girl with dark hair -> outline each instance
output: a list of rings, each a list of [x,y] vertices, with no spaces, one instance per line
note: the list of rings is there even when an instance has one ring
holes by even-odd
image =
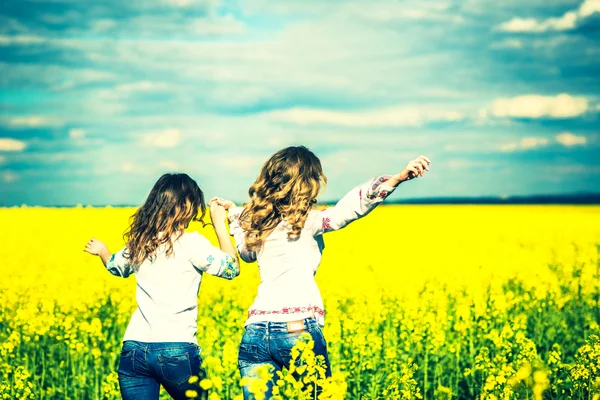
[[[133,215],[131,224],[125,235],[126,247],[112,255],[103,242],[92,238],[86,245],[85,252],[98,256],[111,274],[125,278],[135,273],[137,283],[136,298],[138,306],[132,316],[124,337],[118,372],[120,390],[124,400],[158,400],[161,384],[174,399],[185,399],[186,390],[199,390],[198,386],[192,386],[188,381],[191,376],[205,376],[196,337],[197,327],[197,297],[204,272],[227,279],[234,279],[239,273],[239,263],[236,252],[227,232],[225,209],[213,201],[210,205],[211,220],[221,248],[215,247],[204,237],[197,232],[184,232],[192,220],[203,221],[206,209],[203,193],[194,180],[185,174],[165,174],[156,182],[144,204]]]
[[[322,356],[327,376],[331,375],[325,339],[321,330],[325,313],[320,292],[314,279],[324,247],[322,234],[340,229],[369,213],[393,192],[400,183],[422,176],[429,167],[430,161],[424,155],[412,161],[400,172],[394,175],[380,176],[353,189],[334,206],[321,211],[313,208],[320,190],[326,183],[320,160],[304,146],[286,148],[276,153],[263,165],[255,182],[249,189],[250,202],[239,209],[230,201],[217,198],[217,202],[229,210],[230,233],[235,239],[238,251],[244,262],[258,261],[261,281],[256,298],[248,313],[244,334],[239,349],[238,364],[242,377],[257,377],[261,366],[269,365],[274,378],[277,371],[289,365],[291,358],[291,350],[305,331],[313,337],[315,355]],[[267,399],[271,397],[272,381],[268,383]],[[245,386],[244,396],[247,400],[253,397]]]

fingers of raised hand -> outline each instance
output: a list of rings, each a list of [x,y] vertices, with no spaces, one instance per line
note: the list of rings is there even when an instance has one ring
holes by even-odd
[[[409,164],[407,168],[409,172],[408,177],[409,175],[409,179],[413,179],[419,176],[419,170],[413,163]]]
[[[422,160],[426,162],[428,164],[432,163],[431,162],[429,158],[423,155],[420,156],[416,159],[418,160]]]
[[[428,163],[425,159],[419,158],[418,159],[414,161],[422,167],[422,169],[423,169],[427,171],[429,170],[429,161]]]

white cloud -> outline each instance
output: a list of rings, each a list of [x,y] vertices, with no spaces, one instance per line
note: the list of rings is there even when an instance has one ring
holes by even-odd
[[[354,127],[387,127],[420,126],[429,122],[441,121],[454,122],[462,120],[464,117],[460,112],[452,111],[436,110],[430,107],[393,107],[383,109],[360,111],[334,111],[321,109],[301,108],[294,108],[269,112],[264,114],[269,118],[276,121],[287,122],[302,125],[332,125]]]
[[[238,34],[243,33],[246,28],[245,24],[231,15],[228,14],[221,17],[205,18],[197,18],[191,25],[191,31],[196,34],[210,36],[216,36]]]
[[[160,168],[165,170],[174,171],[178,170],[178,164],[172,161],[164,160],[159,162],[159,166]]]
[[[588,109],[588,100],[584,97],[571,96],[567,94],[560,94],[556,96],[528,95],[519,96],[512,98],[502,98],[498,99],[493,103],[491,111],[494,116],[501,117],[524,118],[572,118],[584,114]]]
[[[86,131],[83,129],[70,129],[69,132],[69,136],[71,139],[75,139],[75,140],[84,138],[86,134]]]
[[[11,171],[6,171],[2,172],[2,181],[5,183],[11,183],[17,181],[19,178],[19,176],[13,172]]]
[[[512,32],[534,32],[561,31],[571,30],[577,27],[582,20],[595,13],[600,12],[600,0],[585,0],[577,10],[567,12],[560,17],[541,20],[533,18],[522,18],[516,17],[508,21],[503,23],[498,27],[501,31]]]
[[[10,138],[0,138],[0,151],[20,151],[24,150],[27,146],[25,142],[18,140]]]
[[[177,129],[171,128],[161,131],[151,132],[142,134],[142,139],[144,144],[148,146],[162,148],[172,148],[176,147],[180,144],[181,140],[181,132]]]
[[[64,124],[56,118],[41,116],[29,115],[31,116],[26,116],[16,117],[10,118],[6,121],[9,126],[19,128],[27,128],[50,127],[54,127],[61,126]]]
[[[584,145],[588,142],[585,136],[578,136],[573,134],[569,132],[564,132],[556,136],[556,141],[564,146],[569,147],[580,145]]]
[[[522,40],[516,39],[508,39],[508,38],[498,42],[492,42],[490,46],[491,48],[498,49],[503,49],[508,48],[515,49],[519,49],[524,47],[524,44]]]
[[[181,7],[186,7],[190,5],[191,5],[192,1],[190,0],[167,0],[167,3],[174,6]]]
[[[408,7],[406,3],[400,2],[388,2],[374,2],[367,7],[362,3],[349,3],[345,8],[346,12],[354,13],[359,17],[364,18],[379,23],[396,22],[404,20],[429,21],[449,21],[459,23],[464,22],[464,17],[456,13],[449,11],[450,4],[445,2],[428,1],[426,2],[414,2]]]
[[[118,85],[113,89],[119,92],[129,93],[136,92],[159,91],[164,91],[172,89],[170,85],[162,82],[142,81],[137,81],[139,82],[126,83]]]
[[[135,169],[135,165],[129,162],[126,162],[121,165],[121,171],[127,173],[133,172]]]
[[[1,155],[0,156],[0,165],[4,164],[6,161],[6,157]]]
[[[517,142],[506,143],[500,146],[498,150],[505,152],[509,152],[521,150],[527,150],[545,146],[549,144],[549,140],[545,138],[535,137],[526,137]]]
[[[48,40],[40,36],[26,35],[0,35],[0,46],[19,45],[23,46],[26,45],[39,44],[44,43]]]
[[[578,12],[582,17],[586,17],[591,15],[595,13],[600,13],[600,0],[585,0],[581,5]]]

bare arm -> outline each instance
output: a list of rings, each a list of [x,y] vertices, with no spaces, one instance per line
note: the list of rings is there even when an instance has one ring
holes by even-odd
[[[257,261],[257,256],[255,251],[251,251],[246,248],[245,241],[245,233],[239,223],[239,217],[244,208],[239,208],[231,201],[215,197],[210,201],[215,201],[229,211],[229,216],[228,218],[230,231],[230,235],[233,236],[239,256],[247,263],[251,263]]]
[[[219,242],[219,245],[222,251],[231,255],[236,259],[239,265],[239,261],[237,251],[230,238],[227,230],[226,219],[226,212],[225,208],[217,203],[217,201],[210,201],[210,209],[212,224]]]
[[[429,158],[422,156],[414,160],[410,161],[402,171],[394,175],[384,175],[356,187],[349,192],[334,206],[321,211],[312,211],[306,224],[306,227],[311,230],[315,236],[325,233],[341,229],[354,221],[367,215],[387,198],[396,188],[401,183],[422,176],[426,170],[429,170]]]

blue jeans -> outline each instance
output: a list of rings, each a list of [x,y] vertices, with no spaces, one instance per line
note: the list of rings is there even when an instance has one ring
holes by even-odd
[[[185,392],[190,389],[195,390],[204,397],[197,384],[193,385],[188,383],[190,376],[198,376],[201,380],[207,375],[201,366],[202,362],[199,347],[192,343],[172,342],[148,343],[133,341],[125,341],[122,348],[118,371],[118,376],[121,395],[124,400],[159,400],[160,384],[175,399],[186,399]]]
[[[272,380],[267,384],[266,400],[271,398],[271,392],[277,372],[290,365],[291,358],[291,350],[298,341],[302,332],[289,333],[285,322],[259,322],[247,326],[243,335],[238,354],[238,367],[242,377],[257,378],[258,374],[256,373],[257,367],[268,365],[272,366]],[[314,354],[324,356],[327,377],[331,376],[331,370],[327,352],[327,345],[321,329],[315,319],[307,319],[303,321],[305,332],[309,332],[314,342]],[[244,400],[254,398],[247,388],[243,387]]]

